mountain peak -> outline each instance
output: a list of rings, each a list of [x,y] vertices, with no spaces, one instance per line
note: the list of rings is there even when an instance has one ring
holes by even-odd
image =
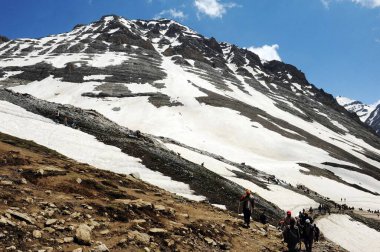
[[[380,138],[361,122],[356,115],[347,111],[329,94],[309,83],[304,73],[296,67],[279,61],[262,62],[256,54],[244,48],[201,35],[171,20],[128,20],[112,14],[90,24],[77,26],[73,31],[38,39],[11,40],[0,44],[0,131],[24,138],[46,146],[75,160],[124,174],[139,172],[143,180],[193,200],[204,200],[236,212],[239,199],[245,187],[255,192],[255,219],[264,210],[270,221],[276,225],[286,210],[299,211],[324,205],[336,210],[336,204],[343,204],[342,197],[346,197],[350,207],[377,210],[380,204],[380,189],[376,181],[380,180]],[[74,173],[67,177],[68,187],[72,193],[72,185],[93,187],[94,183],[107,188],[106,199],[130,197],[129,190],[117,191],[124,183],[115,177],[107,177],[117,184],[111,186],[100,173],[91,184],[80,175],[81,184]],[[30,188],[37,188],[39,184],[53,180],[38,173],[20,173],[18,168],[10,167],[13,174],[9,174],[7,189],[13,190],[12,183]],[[15,173],[33,178],[29,185],[19,184],[14,178]],[[127,216],[117,210],[108,216],[101,215],[106,219]],[[377,123],[378,110],[369,115],[371,123]],[[135,209],[129,208],[128,222],[136,217]],[[169,225],[176,229],[174,233],[187,235],[181,227]],[[104,213],[104,207],[92,206],[94,211]],[[36,169],[50,164],[37,162]],[[146,228],[153,223],[148,221],[141,228]],[[195,230],[194,226],[187,226],[186,231]],[[202,251],[213,249],[208,245]],[[58,189],[66,188],[56,183]],[[178,198],[173,201],[185,202]],[[92,198],[97,195],[87,194]],[[155,222],[156,227],[163,227]]]

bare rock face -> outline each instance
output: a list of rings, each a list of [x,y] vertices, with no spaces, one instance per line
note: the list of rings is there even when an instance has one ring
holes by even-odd
[[[82,224],[76,229],[75,240],[76,242],[81,245],[91,245],[91,229],[88,225],[84,224]]]

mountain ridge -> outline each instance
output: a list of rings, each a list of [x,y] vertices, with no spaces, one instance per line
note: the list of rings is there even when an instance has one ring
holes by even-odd
[[[337,99],[338,103],[342,106],[348,111],[357,114],[362,122],[363,122],[369,126],[378,134],[380,134],[380,101],[374,103],[370,105],[364,104],[363,102],[355,100],[340,96],[339,96],[335,99]]]

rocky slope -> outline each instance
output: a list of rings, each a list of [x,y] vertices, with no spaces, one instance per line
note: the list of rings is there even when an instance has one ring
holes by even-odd
[[[161,189],[145,183],[134,177],[98,170],[85,164],[78,163],[42,146],[4,134],[0,134],[0,227],[0,250],[5,251],[190,251],[240,251],[244,248],[253,251],[280,251],[283,246],[277,230],[273,227],[255,223],[251,229],[241,228],[241,220],[230,212],[220,210],[205,203],[197,203],[169,193]],[[332,251],[345,251],[323,240],[317,248]]]

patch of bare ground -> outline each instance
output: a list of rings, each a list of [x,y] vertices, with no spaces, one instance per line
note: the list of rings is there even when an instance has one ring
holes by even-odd
[[[85,164],[78,163],[31,142],[28,142],[0,133],[0,155],[5,161],[0,162],[0,250],[44,251],[72,251],[79,248],[83,251],[237,251],[245,250],[252,251],[282,251],[284,247],[280,232],[273,227],[254,222],[251,229],[242,228],[242,220],[233,213],[216,208],[206,203],[190,201],[143,182],[133,177],[96,169]]]

